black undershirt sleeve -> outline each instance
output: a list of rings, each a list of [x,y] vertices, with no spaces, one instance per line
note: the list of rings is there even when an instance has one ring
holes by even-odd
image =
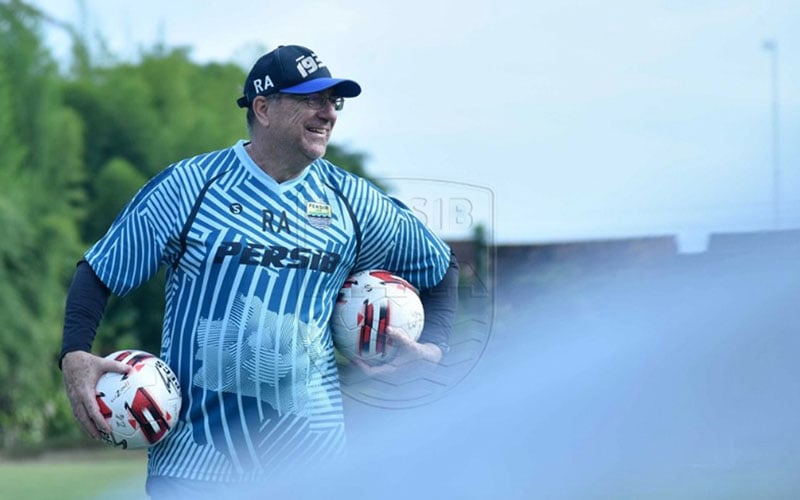
[[[418,342],[437,344],[444,354],[449,351],[449,343],[455,320],[458,298],[458,288],[459,268],[455,254],[451,251],[449,266],[442,280],[434,287],[421,290],[420,297],[425,313],[424,327]]]
[[[89,352],[111,292],[96,275],[87,262],[81,261],[76,268],[66,301],[62,345],[58,366],[66,353],[78,350]],[[425,325],[419,340],[423,342],[437,344],[445,354],[449,349],[449,340],[453,329],[458,299],[458,264],[455,256],[451,251],[450,264],[442,280],[435,287],[421,291],[420,297],[425,309]]]
[[[62,346],[59,361],[59,368],[65,354],[74,351],[83,351],[90,352],[97,328],[103,316],[107,302],[111,292],[97,276],[87,262],[82,260],[78,264],[66,299]]]

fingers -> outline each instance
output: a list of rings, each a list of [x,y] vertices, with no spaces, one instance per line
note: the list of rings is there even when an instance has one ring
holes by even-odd
[[[428,348],[429,344],[420,343],[408,336],[404,330],[394,327],[387,327],[387,334],[391,339],[393,344],[400,350],[395,360],[399,363],[406,363],[417,360],[437,361],[440,358],[432,357]]]
[[[96,390],[92,398],[87,402],[84,403],[84,407],[87,413],[90,422],[89,429],[92,437],[99,438],[105,438],[106,436],[111,434],[111,428],[108,422],[101,412],[97,399]]]
[[[356,366],[362,372],[369,376],[372,376],[372,366],[360,359],[360,358],[355,357],[350,360],[352,364]]]
[[[85,433],[94,439],[100,439],[100,434],[97,428],[93,423],[91,418],[81,398],[75,395],[70,395],[68,390],[68,396],[72,409],[73,415],[78,422]]]
[[[406,361],[423,360],[438,364],[443,355],[441,348],[435,344],[415,341],[408,336],[404,330],[391,326],[387,326],[387,333],[395,345],[403,350],[403,356]]]
[[[363,373],[369,377],[372,377],[389,374],[397,370],[397,366],[392,363],[386,363],[378,365],[371,365],[358,358],[355,358],[350,361],[357,366]]]
[[[396,372],[398,369],[398,365],[391,362],[371,367],[371,371],[370,376],[375,377],[387,375]]]
[[[85,433],[95,439],[103,439],[103,433],[109,434],[112,430],[101,413],[97,400],[96,386],[99,379],[106,372],[126,373],[131,369],[128,365],[116,361],[104,359],[85,352],[76,351],[66,354],[62,363],[62,373],[67,395],[71,405],[73,414]]]
[[[123,374],[123,375],[129,373],[133,368],[132,366],[126,363],[121,362],[110,359],[101,358],[101,362],[99,366],[100,369],[103,373],[107,372],[111,372]]]
[[[83,408],[87,416],[86,423],[82,425],[90,436],[95,439],[102,439],[111,433],[111,429],[108,423],[99,411],[99,407],[96,402],[95,398],[92,403],[88,405],[84,404]]]
[[[85,389],[70,385],[67,390],[68,398],[70,402],[74,416],[86,434],[95,439],[101,439],[101,429],[110,433],[110,429],[99,411],[93,389],[90,392]],[[102,421],[99,426],[97,422],[98,417]]]
[[[397,327],[391,326],[387,326],[386,331],[387,335],[391,338],[392,342],[399,347],[404,348],[413,348],[417,342],[411,339],[406,333],[403,329]]]
[[[418,342],[408,336],[402,328],[387,325],[386,330],[387,335],[391,340],[393,347],[397,349],[396,355],[388,361],[377,364],[370,364],[359,358],[349,360],[362,372],[369,377],[373,377],[390,374],[402,369],[412,369],[419,366],[416,362],[423,361],[431,363],[437,363],[441,360],[442,354],[441,348],[435,344]]]

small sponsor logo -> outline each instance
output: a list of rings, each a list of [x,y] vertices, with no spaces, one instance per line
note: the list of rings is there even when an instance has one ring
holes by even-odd
[[[332,218],[332,209],[330,205],[320,202],[308,202],[307,207],[306,216],[310,224],[314,227],[322,229],[330,226]]]

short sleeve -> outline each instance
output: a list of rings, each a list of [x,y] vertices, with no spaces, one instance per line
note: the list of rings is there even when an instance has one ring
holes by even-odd
[[[186,219],[186,186],[177,169],[173,166],[168,168],[145,184],[120,212],[105,235],[86,252],[84,257],[104,284],[116,295],[123,296],[155,275],[162,264],[168,261],[176,246],[181,221]]]
[[[361,253],[356,270],[371,269],[386,269],[403,277],[419,289],[431,288],[441,281],[449,265],[450,250],[447,244],[427,227],[422,222],[411,210],[401,203],[375,188],[371,188],[364,191],[359,199],[363,240]]]

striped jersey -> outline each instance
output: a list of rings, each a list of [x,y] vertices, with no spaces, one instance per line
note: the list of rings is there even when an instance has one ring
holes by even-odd
[[[244,140],[232,147],[194,157],[172,165],[150,180],[119,214],[106,234],[85,253],[86,261],[114,294],[123,296],[152,277],[163,265],[166,269],[166,306],[163,325],[161,355],[177,374],[182,388],[183,403],[179,422],[166,439],[151,449],[147,473],[152,478],[168,477],[214,481],[260,480],[289,465],[339,456],[344,446],[344,420],[333,347],[328,323],[341,285],[350,273],[366,269],[389,269],[421,289],[433,287],[443,278],[449,262],[449,248],[404,207],[367,182],[321,159],[312,162],[298,178],[279,184],[257,166],[245,150]]]

